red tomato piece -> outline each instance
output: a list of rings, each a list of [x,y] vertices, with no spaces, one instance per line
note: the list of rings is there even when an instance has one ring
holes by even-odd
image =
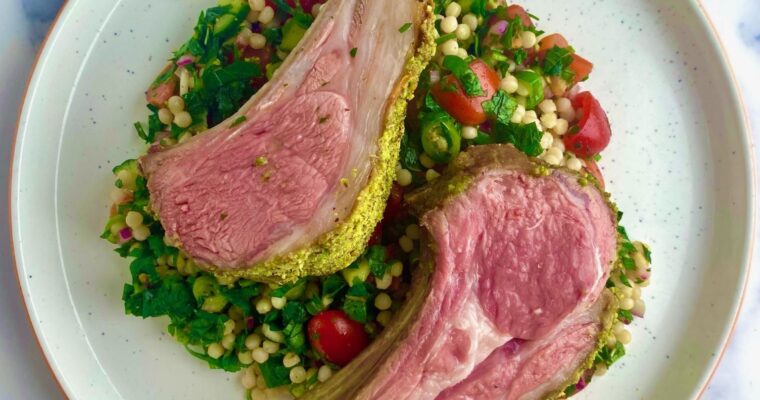
[[[525,9],[518,5],[510,5],[507,9],[506,14],[507,12],[507,17],[510,21],[517,17],[519,17],[523,26],[528,27],[533,27],[534,25],[532,19]]]
[[[605,187],[604,179],[600,169],[597,163],[592,159],[586,159],[585,162],[586,166],[585,169],[592,175],[596,178],[599,183],[601,188],[604,189]]]
[[[555,33],[545,37],[539,41],[539,52],[544,52],[549,50],[555,47],[565,48],[569,47],[569,44],[565,38],[560,34]]]
[[[564,135],[564,143],[567,150],[582,158],[589,158],[599,153],[606,148],[610,141],[611,137],[611,130],[607,116],[600,104],[593,96],[590,92],[582,92],[577,95],[573,101],[573,106],[582,116],[577,126],[578,130],[576,133],[568,134]]]
[[[152,86],[151,86],[146,93],[146,100],[151,104],[157,107],[163,107],[167,100],[175,94],[177,89],[177,81],[173,76],[166,81]]]
[[[385,208],[383,220],[386,221],[391,221],[395,219],[400,216],[403,212],[403,201],[404,191],[403,187],[394,182]]]
[[[311,346],[328,361],[341,366],[345,366],[359,354],[369,343],[368,336],[364,330],[363,325],[349,318],[345,312],[338,310],[327,310],[319,313],[310,319],[307,325],[307,333]]]
[[[577,83],[584,80],[589,76],[593,69],[593,64],[589,61],[582,57],[576,54],[572,54],[573,60],[569,66],[569,69],[573,70],[574,75],[574,79],[573,84]]]
[[[443,78],[431,88],[431,94],[438,104],[453,117],[461,123],[466,125],[475,126],[482,124],[488,119],[482,107],[482,102],[491,99],[498,89],[500,81],[497,73],[483,61],[478,59],[472,62],[469,67],[479,79],[482,88],[485,94],[483,96],[471,97],[467,96],[464,91],[460,82],[452,75],[448,75]],[[456,90],[450,90],[453,86]]]

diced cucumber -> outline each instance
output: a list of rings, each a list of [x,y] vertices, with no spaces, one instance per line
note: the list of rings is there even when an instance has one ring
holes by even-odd
[[[114,175],[118,175],[119,171],[126,170],[134,174],[135,176],[139,174],[139,167],[138,163],[136,159],[131,159],[125,161],[118,166],[114,167],[112,171]]]
[[[356,264],[341,271],[342,274],[349,286],[353,286],[356,279],[362,282],[366,281],[370,273],[370,269],[369,264],[366,259],[362,259],[356,263]]]
[[[526,99],[525,109],[532,110],[544,99],[544,88],[543,77],[539,73],[532,70],[522,70],[514,73],[514,75],[518,81],[522,83],[528,87],[529,93]]]
[[[209,297],[203,299],[202,310],[207,312],[214,313],[221,312],[224,308],[227,305],[228,301],[226,297],[222,295],[217,295]]]
[[[300,298],[304,293],[306,289],[307,283],[306,279],[302,279],[296,282],[295,286],[286,292],[285,297],[289,300],[294,300]]]
[[[194,296],[197,300],[204,298],[209,298],[217,294],[217,290],[216,283],[212,277],[204,275],[197,278],[194,282],[192,287],[192,291]]]
[[[283,38],[281,43],[280,48],[285,51],[289,51],[293,50],[306,33],[307,29],[297,22],[294,18],[290,18],[284,25],[282,29]]]

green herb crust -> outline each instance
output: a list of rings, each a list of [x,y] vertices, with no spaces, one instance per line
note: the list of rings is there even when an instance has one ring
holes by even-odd
[[[435,18],[431,1],[423,4],[424,10],[415,54],[408,60],[394,95],[395,99],[387,112],[385,129],[379,140],[378,152],[373,162],[373,171],[366,185],[357,198],[353,211],[339,226],[324,235],[313,245],[254,265],[247,269],[236,271],[223,271],[211,266],[206,268],[222,279],[246,278],[265,282],[280,283],[293,281],[302,276],[325,275],[342,269],[362,254],[366,243],[377,223],[381,219],[395,173],[395,167],[398,161],[400,144],[404,129],[404,122],[407,104],[413,97],[420,76],[435,52],[434,31]]]

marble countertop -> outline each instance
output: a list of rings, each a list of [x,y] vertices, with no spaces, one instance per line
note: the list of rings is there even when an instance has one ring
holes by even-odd
[[[26,319],[26,314],[15,284],[16,278],[8,247],[7,213],[2,212],[0,216],[0,300],[4,307],[0,308],[0,372],[0,399],[56,399],[62,396],[45,364]],[[27,75],[36,51],[63,0],[3,0],[0,5],[0,78],[5,83],[4,92],[0,99],[0,187],[7,187],[8,172],[7,167],[19,101],[22,97]],[[760,0],[703,0],[704,6],[717,28],[733,66],[743,93],[753,128],[755,143],[760,142],[760,39]],[[760,354],[760,257],[756,256],[742,312],[731,343],[703,399],[756,399],[760,386],[760,376],[756,371],[757,358]],[[0,196],[0,209],[5,209],[7,196]],[[755,255],[760,254],[760,239],[756,244]],[[760,154],[755,147],[756,157],[760,160]]]

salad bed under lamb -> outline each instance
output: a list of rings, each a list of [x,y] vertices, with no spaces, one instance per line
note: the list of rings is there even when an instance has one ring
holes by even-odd
[[[128,160],[113,169],[116,179],[111,214],[102,237],[117,245],[118,255],[130,259],[131,282],[124,285],[123,296],[126,313],[145,318],[169,316],[168,331],[195,356],[212,367],[240,373],[249,399],[298,397],[348,363],[388,325],[407,294],[410,276],[420,257],[420,228],[403,201],[403,194],[438,178],[448,163],[467,147],[492,143],[510,143],[529,156],[582,173],[590,184],[605,185],[597,164],[612,135],[605,112],[592,94],[579,90],[578,83],[586,80],[594,67],[559,34],[548,34],[535,27],[538,19],[519,6],[481,0],[436,0],[438,52],[424,74],[407,114],[396,179],[381,223],[377,227],[363,255],[337,274],[308,278],[280,286],[241,279],[224,281],[199,269],[190,257],[165,242],[163,229],[148,208],[150,196],[136,160]],[[321,0],[219,0],[219,5],[201,13],[191,39],[180,47],[147,91],[148,123],[135,123],[136,131],[152,151],[181,143],[231,116],[268,81],[320,12]],[[640,289],[648,285],[650,256],[647,246],[629,240],[624,229],[619,227],[619,260],[607,285],[619,300],[618,320],[607,344],[598,351],[595,366],[564,392],[570,396],[623,356],[632,336],[625,326],[645,313]],[[399,33],[410,28],[399,25]]]

